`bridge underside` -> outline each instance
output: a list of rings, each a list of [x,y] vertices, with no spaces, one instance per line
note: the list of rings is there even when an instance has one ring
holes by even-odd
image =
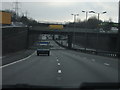
[[[73,38],[76,39],[75,42],[76,40],[75,44],[76,43],[80,44],[79,43],[83,46],[87,48],[92,48],[97,49],[95,48],[106,50],[110,50],[111,52],[112,48],[115,48],[116,47],[117,37],[118,39],[118,34],[116,33],[96,33],[86,32],[88,33],[84,32],[69,32],[71,31],[67,32],[62,30],[29,30],[29,33],[32,34],[49,34],[53,35],[53,39],[54,39],[54,35],[63,35],[67,36],[68,42],[68,48],[72,48],[72,44],[73,42],[74,44]]]

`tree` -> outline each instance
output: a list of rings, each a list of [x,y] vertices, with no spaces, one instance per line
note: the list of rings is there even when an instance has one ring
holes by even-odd
[[[101,20],[97,21],[99,20],[94,16],[92,17],[91,17],[86,21],[87,20],[77,22],[76,24],[75,22],[76,25],[75,26],[81,28],[95,29],[98,28],[99,24],[99,23],[103,22]],[[73,24],[75,23],[70,23],[66,26],[71,27],[73,27],[75,25]]]
[[[6,12],[11,13],[12,17],[10,18],[12,18],[12,22],[21,22],[26,25],[38,25],[38,22],[35,20],[30,18],[30,19],[23,15],[24,16],[18,16],[15,11],[9,10],[3,10]]]
[[[15,11],[6,9],[6,10],[3,11],[10,13],[12,15],[11,19],[13,23],[14,22],[18,20],[15,18],[19,16],[16,16],[16,15]]]
[[[112,28],[114,23],[112,22],[102,22],[104,23],[100,26],[105,30],[103,31],[107,31],[106,32],[111,30],[111,26]]]
[[[98,21],[98,19],[94,16],[90,18],[89,18],[87,22],[87,28],[91,29],[95,29],[98,28],[100,22],[101,22],[103,21]]]

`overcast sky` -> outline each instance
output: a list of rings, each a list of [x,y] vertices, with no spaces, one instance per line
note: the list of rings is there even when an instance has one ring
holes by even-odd
[[[88,11],[90,10],[94,10],[96,12],[102,13],[104,11],[108,12],[105,14],[100,14],[100,19],[104,21],[109,20],[111,18],[113,22],[118,22],[118,0],[114,1],[115,2],[110,1],[105,2],[101,1],[97,2],[95,0],[91,2],[86,1],[82,2],[71,1],[67,2],[69,1],[63,2],[64,1],[56,2],[55,0],[50,2],[46,2],[40,1],[42,2],[38,1],[40,2],[34,2],[35,0],[31,2],[25,1],[27,2],[20,2],[19,5],[19,14],[21,15],[27,11],[28,13],[28,17],[31,18],[32,18],[38,21],[42,22],[46,21],[51,22],[72,22],[73,20],[73,16],[71,14],[73,13],[74,14],[78,13],[80,15],[76,18],[79,19],[82,21],[85,20],[85,13],[82,12],[82,10]],[[14,4],[13,1],[8,1],[10,2],[5,1],[7,2],[2,3],[2,10],[9,9],[13,10],[12,9],[14,8]],[[97,16],[97,14],[93,14],[89,13],[88,16],[88,18],[92,16]]]

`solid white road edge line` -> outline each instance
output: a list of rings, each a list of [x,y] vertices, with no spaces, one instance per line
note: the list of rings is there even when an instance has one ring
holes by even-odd
[[[29,58],[34,54],[35,54],[35,52],[33,53],[27,57],[14,62],[1,66],[0,67],[1,68],[3,68],[14,64],[25,60]]]

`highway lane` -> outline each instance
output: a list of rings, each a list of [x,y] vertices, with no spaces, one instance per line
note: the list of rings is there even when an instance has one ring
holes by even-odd
[[[25,60],[11,65],[6,67],[2,68],[2,79],[3,85],[7,84],[28,84],[32,85],[51,86],[68,86],[77,87],[81,84],[85,82],[118,82],[118,63],[117,59],[113,59],[100,56],[96,56],[82,53],[69,50],[67,50],[58,46],[55,42],[51,41],[51,42],[54,46],[50,56],[38,56],[37,57],[36,52],[30,57]],[[103,64],[106,63],[108,64]]]
[[[71,53],[70,53],[69,49],[68,51],[59,51],[61,56],[59,58],[61,62],[62,67],[61,65],[61,67],[63,71],[64,75],[63,76],[65,81],[73,82],[73,80],[78,83],[78,82],[82,81],[80,82],[114,82],[118,80],[118,68],[115,69],[115,67],[113,68],[114,67],[104,65],[104,62],[103,64],[98,62],[96,62],[81,56],[77,56]]]

